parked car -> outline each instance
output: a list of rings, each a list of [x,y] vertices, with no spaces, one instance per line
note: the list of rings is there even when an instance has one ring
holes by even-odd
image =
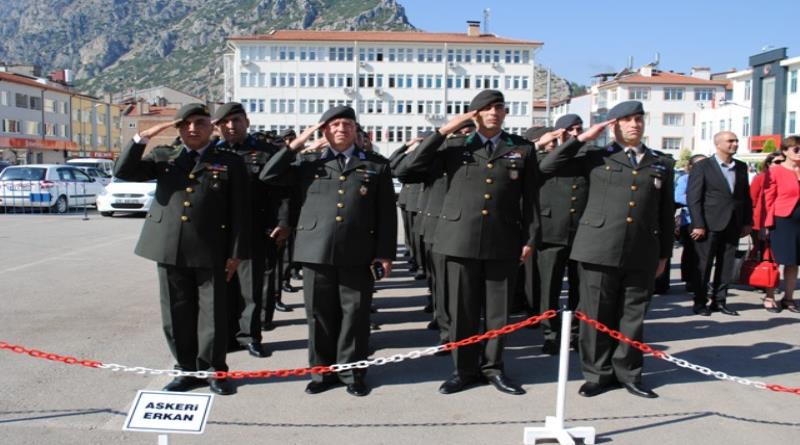
[[[5,161],[0,161],[0,172],[2,172],[5,168],[10,166],[12,165],[14,165],[9,162]]]
[[[53,164],[37,164],[33,165],[11,166],[4,169],[0,175],[0,208],[19,207],[46,208],[55,213],[66,213],[70,207],[83,207],[95,204],[97,195],[102,192],[103,186],[83,171],[72,166]]]
[[[112,180],[112,176],[97,168],[93,167],[88,167],[78,166],[78,168],[86,172],[89,176],[93,178],[104,187],[108,186]]]
[[[98,169],[104,172],[109,175],[109,176],[113,174],[113,167],[114,163],[111,159],[97,158],[75,158],[67,161],[67,164],[73,166],[89,167],[93,167]]]
[[[115,212],[136,213],[147,213],[149,209],[155,194],[156,184],[155,180],[144,182],[128,182],[114,176],[111,182],[97,198],[97,206],[98,210],[102,216],[112,216]]]

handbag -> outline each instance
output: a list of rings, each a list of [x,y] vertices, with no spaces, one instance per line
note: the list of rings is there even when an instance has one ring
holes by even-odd
[[[763,255],[760,261],[758,258],[758,249],[752,249],[750,254],[741,267],[739,278],[739,283],[758,288],[776,288],[780,279],[780,274],[778,265],[775,261],[770,246],[764,242],[762,253]]]

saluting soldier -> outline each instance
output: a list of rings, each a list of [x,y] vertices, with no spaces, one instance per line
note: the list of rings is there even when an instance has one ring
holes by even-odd
[[[177,362],[176,369],[187,371],[226,371],[228,301],[225,281],[230,281],[241,260],[249,258],[249,236],[248,191],[245,167],[240,157],[214,147],[210,139],[213,128],[206,105],[191,103],[178,110],[175,121],[161,124],[141,132],[125,147],[115,165],[114,176],[130,181],[157,180],[155,198],[145,220],[135,253],[157,262],[163,329],[170,349]],[[177,126],[183,144],[179,147],[160,146],[143,156],[147,141],[172,125]],[[206,382],[195,377],[178,377],[164,387],[164,391],[187,391]],[[212,391],[221,395],[233,394],[235,389],[228,380],[211,378],[208,382]]]
[[[261,175],[261,180],[293,186],[300,191],[301,199],[294,259],[303,265],[304,294],[309,331],[309,360],[311,367],[364,360],[368,355],[369,319],[374,280],[371,269],[377,272],[381,268],[389,274],[396,251],[396,214],[394,208],[394,194],[388,160],[375,153],[364,151],[355,145],[356,119],[354,109],[341,106],[332,108],[323,114],[319,124],[308,128],[288,147],[283,149],[270,160]],[[365,396],[370,392],[364,380],[364,370],[357,369],[338,373],[338,380],[346,384],[348,393],[355,396]],[[337,386],[337,376],[314,374],[306,389],[307,394],[315,394]],[[321,152],[298,154],[306,140],[321,127],[328,144]]]
[[[290,196],[290,205],[289,210],[291,231],[288,238],[279,249],[280,289],[291,294],[297,291],[291,284],[291,279],[301,280],[300,272],[301,266],[294,262],[293,258],[296,221],[299,210],[297,204],[299,201],[296,196]],[[278,136],[287,146],[297,137],[296,133],[292,128],[288,128],[281,131]],[[278,293],[278,298],[276,299],[275,310],[283,312],[290,312],[294,310],[282,302],[282,293]]]
[[[278,244],[283,243],[288,235],[288,194],[283,190],[266,184],[259,180],[258,175],[265,164],[284,144],[277,145],[263,133],[248,133],[250,123],[242,104],[235,102],[230,102],[218,107],[212,119],[222,137],[215,146],[219,150],[226,150],[243,158],[248,174],[249,198],[251,221],[251,258],[240,263],[237,269],[237,280],[233,280],[230,287],[231,297],[232,335],[231,339],[232,347],[246,349],[253,357],[267,357],[270,353],[262,343],[261,320],[262,306],[266,314],[265,323],[271,324],[278,290],[274,278],[270,281],[270,276],[276,269]]]
[[[481,313],[485,312],[485,330],[497,329],[507,324],[511,299],[515,290],[518,267],[532,252],[536,241],[536,232],[533,218],[536,200],[537,165],[532,145],[520,137],[503,132],[502,127],[507,112],[503,94],[495,90],[483,90],[471,101],[468,112],[453,119],[421,143],[408,169],[413,172],[433,170],[437,162],[441,163],[448,185],[434,239],[434,250],[446,256],[446,279],[450,297],[451,340],[460,340],[479,333],[481,329]],[[458,348],[453,353],[456,372],[438,388],[442,394],[455,393],[487,380],[501,392],[518,395],[526,392],[505,375],[502,362],[503,338],[499,337],[480,345]],[[469,136],[445,138],[470,119],[475,119],[477,131]]]
[[[645,126],[643,105],[637,101],[628,101],[615,105],[607,116],[613,121],[614,141],[607,149],[586,151],[580,160],[589,179],[588,201],[575,236],[570,258],[579,262],[580,285],[581,289],[579,308],[588,316],[636,341],[642,341],[644,318],[652,295],[655,277],[663,271],[672,249],[673,202],[673,167],[671,161],[657,155],[642,143]],[[643,359],[641,351],[583,324],[580,328],[580,352],[585,380],[579,391],[581,396],[592,397],[620,384],[633,395],[650,398],[658,396],[641,383]]]

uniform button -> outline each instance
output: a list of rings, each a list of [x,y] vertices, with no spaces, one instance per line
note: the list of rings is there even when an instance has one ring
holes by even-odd
[[[194,191],[192,187],[188,187],[184,190],[188,193],[192,193]]]
[[[317,174],[315,174],[314,177],[315,179],[319,179],[320,176]]]
[[[610,170],[610,166],[606,166],[605,168],[606,170]]]
[[[338,203],[337,204],[337,208],[343,208],[344,206],[344,204],[340,202]]]
[[[637,174],[638,176],[638,172],[637,170],[633,170],[632,173],[632,175],[636,176]]]
[[[370,230],[369,232],[370,234],[374,234],[376,232],[374,230]]]
[[[483,216],[487,216],[489,213],[489,211],[485,209],[484,208],[481,212],[481,213]]]
[[[344,190],[343,189],[339,189],[338,192],[338,194],[342,195],[344,194]]]
[[[487,166],[487,168],[492,169],[494,167],[493,163],[488,163]]]
[[[191,202],[189,201],[184,201],[183,204],[184,207],[191,207]]]
[[[346,176],[343,175],[339,177],[340,182],[341,181],[345,181],[346,180]]]
[[[297,227],[299,230],[303,230],[304,228],[304,226],[300,225]]]
[[[635,185],[632,185],[631,188],[632,191],[637,191],[638,189],[639,188]]]
[[[633,222],[633,218],[631,217],[627,217],[626,220],[626,222],[630,224],[631,223]]]
[[[570,209],[570,213],[576,213],[576,209],[572,208]]]
[[[576,185],[572,185],[572,190],[577,190],[578,186]]]
[[[337,222],[341,222],[343,221],[343,217],[341,216],[336,216],[335,219]]]
[[[193,174],[189,174],[188,178],[193,180],[194,179],[197,177]]]
[[[432,216],[432,214],[428,212],[429,213],[425,213],[427,214],[425,215],[429,217]]]
[[[224,225],[221,225],[221,229],[226,229],[226,225],[222,224]]]
[[[487,193],[488,194],[484,194],[484,198],[487,200],[491,199],[491,195]]]
[[[467,161],[462,161],[462,164],[465,165],[467,164]]]
[[[190,221],[189,220],[189,217],[186,215],[182,215],[181,217],[181,221],[186,222]]]
[[[447,174],[446,172],[442,174],[444,175],[442,176],[445,176],[446,178]]]
[[[571,197],[571,201],[577,201],[577,197],[573,196]]]
[[[629,207],[634,207],[636,206],[636,202],[634,201],[630,201],[629,203]]]
[[[493,184],[493,179],[491,178],[486,178],[485,182],[488,184]]]

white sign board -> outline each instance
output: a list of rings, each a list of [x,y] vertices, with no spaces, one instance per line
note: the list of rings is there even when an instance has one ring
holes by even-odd
[[[122,430],[127,431],[202,434],[209,414],[213,399],[213,394],[191,393],[183,393],[141,390],[137,393]]]

